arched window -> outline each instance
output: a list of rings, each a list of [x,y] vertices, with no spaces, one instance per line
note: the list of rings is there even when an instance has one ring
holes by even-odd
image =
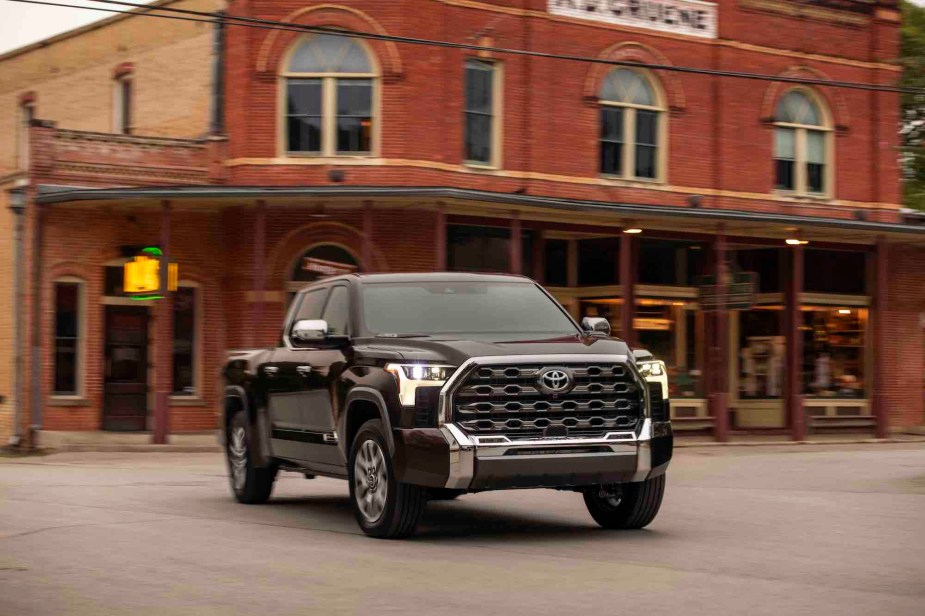
[[[632,179],[659,179],[663,173],[661,162],[662,134],[664,129],[663,106],[659,92],[645,73],[630,69],[620,68],[612,71],[607,75],[602,85],[599,98],[601,109],[601,173]]]
[[[301,38],[287,58],[283,75],[285,103],[284,134],[286,152],[292,154],[313,154],[326,156],[371,154],[374,147],[375,93],[376,68],[372,57],[362,42],[348,37],[329,34],[314,34]]]
[[[775,110],[774,122],[775,126],[774,146],[775,188],[800,194],[825,194],[830,192],[828,178],[831,173],[831,129],[828,115],[816,96],[806,90],[796,89],[790,91],[781,98]]]

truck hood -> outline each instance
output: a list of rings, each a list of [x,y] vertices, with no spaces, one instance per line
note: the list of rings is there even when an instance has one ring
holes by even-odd
[[[359,354],[371,357],[418,362],[437,362],[457,366],[472,357],[545,355],[553,354],[592,355],[622,355],[632,358],[628,346],[619,339],[587,336],[572,336],[538,339],[530,337],[513,337],[500,334],[494,337],[482,337],[475,339],[452,339],[444,337],[385,340],[380,338],[368,340],[354,348]]]

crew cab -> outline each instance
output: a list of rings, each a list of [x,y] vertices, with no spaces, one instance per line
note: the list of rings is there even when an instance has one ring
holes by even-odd
[[[284,322],[280,344],[274,348],[233,352],[225,368],[224,436],[232,493],[242,503],[266,503],[279,470],[347,480],[355,516],[364,533],[376,537],[405,537],[413,532],[429,499],[450,499],[465,493],[518,488],[550,488],[581,493],[592,519],[607,529],[643,528],[655,518],[662,500],[673,445],[663,364],[646,353],[634,354],[623,341],[611,337],[608,321],[588,317],[579,324],[542,286],[522,276],[446,273],[347,275],[315,282],[295,295]]]

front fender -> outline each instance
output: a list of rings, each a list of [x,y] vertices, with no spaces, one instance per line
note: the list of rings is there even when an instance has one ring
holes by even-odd
[[[265,412],[260,412],[256,396],[241,385],[226,385],[224,399],[224,415],[223,428],[224,442],[227,442],[227,428],[230,422],[232,414],[238,412],[239,408],[245,413],[248,421],[252,460],[256,466],[264,467],[269,465],[271,455],[268,424]]]
[[[350,390],[345,398],[344,404],[345,412],[341,414],[336,428],[338,440],[338,445],[344,455],[345,459],[349,459],[349,450],[351,443],[348,442],[348,434],[349,418],[352,412],[356,412],[356,407],[354,403],[359,401],[371,403],[377,408],[379,416],[385,427],[385,433],[389,454],[393,455],[395,450],[394,439],[392,431],[393,427],[388,414],[386,401],[380,392],[370,387],[358,386]]]

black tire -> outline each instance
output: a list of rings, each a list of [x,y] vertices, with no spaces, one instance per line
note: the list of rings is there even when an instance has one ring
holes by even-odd
[[[350,496],[357,522],[366,535],[378,538],[403,538],[412,534],[421,518],[426,504],[426,488],[398,482],[395,478],[382,420],[369,420],[361,426],[352,444],[348,466]],[[363,476],[357,477],[357,458],[367,470]],[[372,500],[382,501],[379,505],[372,504]],[[385,494],[380,493],[385,486]],[[379,475],[380,468],[385,472]]]
[[[256,467],[253,461],[253,454],[251,446],[251,431],[248,420],[244,412],[240,411],[231,418],[226,436],[226,460],[228,464],[230,485],[234,496],[239,502],[246,504],[263,504],[269,500],[278,470],[277,466],[263,467]],[[241,476],[236,476],[236,463],[240,465]]]
[[[462,491],[444,488],[429,488],[427,491],[427,496],[428,500],[437,501],[446,501],[453,500],[465,493]]]
[[[640,529],[650,524],[656,516],[660,508],[665,488],[665,474],[640,482],[623,484],[621,497],[618,504],[614,504],[613,499],[600,498],[596,489],[590,489],[584,493],[584,500],[587,508],[593,519],[602,527],[608,529]]]

